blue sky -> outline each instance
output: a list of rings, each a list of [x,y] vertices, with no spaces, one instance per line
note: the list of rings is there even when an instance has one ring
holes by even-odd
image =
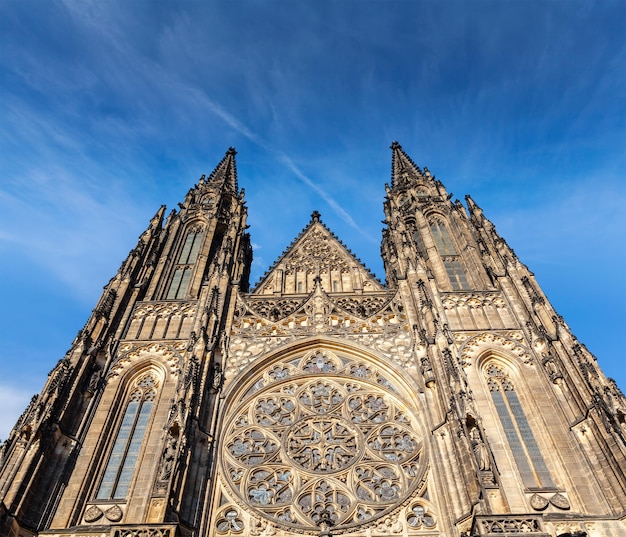
[[[384,278],[379,253],[384,185],[390,178],[390,142],[398,140],[419,166],[427,166],[458,199],[469,192],[530,269],[575,334],[598,358],[606,373],[626,389],[621,343],[625,319],[626,169],[626,3],[606,1],[409,2],[383,1],[89,2],[2,1],[0,24],[0,351],[0,439],[5,437],[33,393],[40,391],[49,370],[62,357],[107,283],[161,203],[172,209],[203,173],[210,173],[229,146],[236,146],[240,186],[245,187],[254,249],[253,282],[258,279],[309,220],[312,210],[380,277]]]

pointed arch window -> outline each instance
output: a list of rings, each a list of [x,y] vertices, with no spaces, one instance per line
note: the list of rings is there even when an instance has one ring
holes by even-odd
[[[531,428],[529,424],[511,380],[502,369],[494,364],[490,364],[487,369],[487,383],[503,429],[524,484],[528,487],[553,487],[554,485]]]
[[[428,197],[429,197],[429,193],[426,187],[422,186],[417,188],[416,195],[420,201],[421,200],[422,200]]]
[[[171,300],[181,299],[185,298],[193,270],[193,266],[196,262],[202,241],[202,229],[198,228],[189,232],[186,237],[181,251],[177,261],[167,294],[166,299]]]
[[[157,384],[156,378],[151,372],[139,378],[134,385],[127,402],[122,420],[101,481],[96,497],[101,500],[126,498],[142,444],[144,439],[156,394]]]
[[[453,290],[468,290],[470,289],[465,272],[461,264],[460,256],[450,235],[443,221],[439,219],[433,219],[430,223],[430,228],[437,250],[440,255]]]

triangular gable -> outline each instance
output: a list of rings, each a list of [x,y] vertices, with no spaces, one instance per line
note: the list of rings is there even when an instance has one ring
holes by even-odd
[[[374,276],[320,220],[320,216],[317,211],[312,214],[310,223],[298,236],[283,255],[278,259],[252,291],[252,295],[305,295],[312,292],[317,279],[327,293],[352,293],[380,291],[385,289]]]

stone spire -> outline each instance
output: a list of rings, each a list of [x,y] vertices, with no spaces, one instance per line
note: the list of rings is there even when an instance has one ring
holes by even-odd
[[[223,185],[225,189],[232,191],[234,193],[238,192],[237,172],[236,165],[235,156],[238,152],[232,147],[230,147],[223,158],[218,164],[214,170],[206,180],[206,183]]]
[[[420,178],[423,177],[423,172],[405,152],[397,141],[394,141],[390,147],[392,150],[392,182],[391,184],[393,189],[407,184],[410,179]]]

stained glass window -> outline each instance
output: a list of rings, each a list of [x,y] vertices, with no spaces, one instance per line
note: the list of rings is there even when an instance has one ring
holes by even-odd
[[[430,229],[439,252],[441,256],[449,255],[453,256],[458,254],[451,238],[444,223],[441,221],[436,219],[430,222]]]
[[[225,419],[221,472],[226,485],[242,504],[246,504],[259,518],[279,522],[298,533],[318,533],[321,513],[327,511],[337,532],[342,533],[378,519],[383,520],[417,493],[424,484],[428,463],[416,409],[411,407],[411,398],[402,397],[387,373],[379,370],[373,364],[336,355],[326,349],[313,350],[277,363],[250,380],[249,389]],[[423,508],[414,512],[412,528],[433,528],[436,520]],[[217,522],[219,531],[228,531],[228,510]]]
[[[202,230],[195,230],[188,233],[186,237],[174,271],[166,298],[172,300],[185,298],[193,270],[193,265],[196,261],[202,240]]]
[[[495,406],[506,437],[521,475],[523,483],[529,487],[554,487],[553,483],[532,430],[529,424],[516,392],[511,381],[501,368],[493,364],[487,368],[488,383]]]
[[[141,377],[136,383],[131,393],[101,482],[97,494],[97,499],[124,499],[127,494],[137,460],[144,438],[156,393],[156,381],[152,375],[148,374]]]
[[[443,258],[444,265],[453,290],[469,290],[469,285],[465,273],[459,261],[456,259]]]
[[[460,257],[452,239],[444,223],[438,219],[433,219],[430,223],[430,229],[439,254],[441,257],[448,277],[453,290],[468,290],[470,289],[465,272],[460,261]]]

